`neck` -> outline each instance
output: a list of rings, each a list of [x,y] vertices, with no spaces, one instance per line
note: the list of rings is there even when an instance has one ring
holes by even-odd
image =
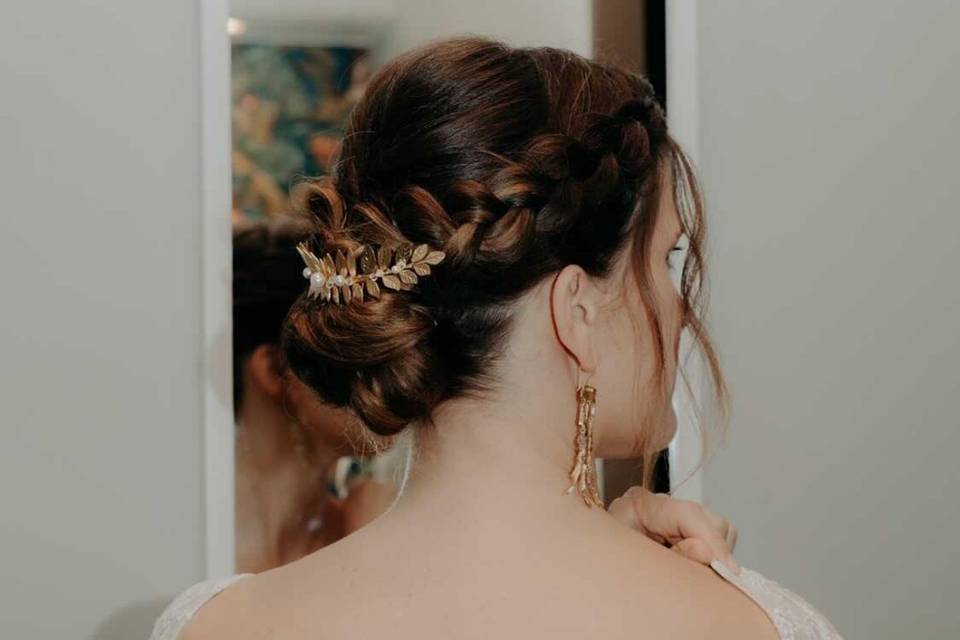
[[[244,534],[237,539],[238,556],[250,559],[250,563],[278,564],[291,541],[307,535],[306,523],[312,514],[321,510],[326,500],[325,491],[326,471],[338,454],[312,443],[313,458],[306,458],[300,448],[300,438],[295,430],[299,429],[280,407],[261,395],[254,393],[247,396],[238,415],[235,445],[236,522],[238,531]]]
[[[505,516],[521,526],[524,521],[531,527],[554,521],[551,516],[565,517],[604,512],[599,509],[587,509],[577,492],[567,494],[570,468],[573,464],[576,402],[573,392],[558,394],[557,389],[537,388],[549,384],[544,376],[525,376],[526,384],[506,386],[491,400],[461,399],[440,407],[434,417],[434,426],[414,426],[414,444],[410,467],[400,496],[391,511],[394,518],[408,515],[415,521],[423,522],[425,511],[432,512],[431,523],[439,516],[462,522],[461,516],[501,521]]]
[[[606,513],[600,508],[588,508],[576,490],[567,495],[575,455],[576,413],[576,363],[561,349],[544,350],[540,347],[555,330],[550,315],[532,312],[519,314],[514,318],[511,365],[492,372],[491,378],[500,384],[482,397],[464,396],[440,405],[434,413],[432,425],[411,425],[415,443],[406,482],[389,515],[400,517],[411,513],[410,524],[444,520],[456,529],[463,520],[483,520],[493,525],[489,535],[501,535],[504,529],[516,533],[518,527],[540,532],[545,527],[569,526],[571,518],[589,522]],[[551,286],[538,288],[528,308],[541,310],[547,304]],[[512,523],[512,527],[501,527],[504,520]]]
[[[253,385],[248,385],[243,404],[237,414],[237,465],[243,464],[249,471],[268,476],[280,468],[285,468],[298,459],[314,471],[328,468],[341,453],[322,437],[322,431],[298,423],[296,417],[289,414],[283,403],[268,396]]]
[[[268,475],[296,460],[299,455],[299,444],[294,432],[295,426],[287,416],[254,411],[245,411],[238,416],[236,440],[236,464],[249,472],[264,475]]]

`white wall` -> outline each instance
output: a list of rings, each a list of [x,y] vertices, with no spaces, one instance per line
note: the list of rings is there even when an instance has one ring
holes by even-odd
[[[517,46],[557,46],[589,56],[592,46],[592,2],[588,0],[496,0],[480,3],[468,0],[324,0],[232,0],[231,15],[245,20],[253,40],[274,40],[278,37],[307,44],[320,43],[361,44],[374,43],[375,57],[381,62],[435,38],[472,34],[496,38]]]
[[[397,0],[397,22],[388,39],[387,55],[394,55],[438,37],[460,35],[468,33],[496,38],[515,46],[554,46],[572,50],[583,55],[590,55],[592,46],[592,14],[590,0],[500,0],[480,2],[464,0],[437,2],[433,0]]]
[[[129,640],[147,637],[154,617],[174,592],[204,576],[201,453],[201,402],[199,364],[201,356],[198,6],[196,0],[37,2],[0,2],[0,345],[0,633],[4,638]]]
[[[701,162],[715,238],[712,305],[719,343],[735,396],[735,412],[730,444],[706,471],[704,483],[708,503],[740,525],[740,559],[806,595],[850,638],[960,638],[960,502],[960,412],[960,337],[960,213],[957,174],[960,102],[960,4],[948,1],[774,2],[770,1],[700,2],[701,94]]]

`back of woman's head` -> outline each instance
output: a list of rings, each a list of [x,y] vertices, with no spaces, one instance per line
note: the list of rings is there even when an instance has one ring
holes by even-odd
[[[514,48],[481,38],[442,41],[395,59],[374,77],[353,115],[334,176],[304,186],[303,201],[315,221],[314,251],[355,250],[361,243],[392,246],[425,243],[446,253],[445,260],[411,291],[384,291],[379,299],[332,305],[302,296],[289,314],[284,333],[284,350],[295,373],[329,402],[352,408],[369,428],[380,434],[396,433],[409,423],[428,420],[439,402],[487,389],[510,326],[513,302],[545,277],[571,263],[600,278],[609,272],[615,255],[631,249],[637,284],[659,346],[661,368],[664,346],[643,265],[665,162],[672,168],[675,190],[688,194],[677,202],[690,246],[682,277],[685,323],[702,342],[717,380],[716,362],[696,315],[703,230],[700,197],[685,157],[668,134],[664,115],[646,79],[554,48]]]
[[[278,217],[236,225],[233,230],[233,279],[232,283],[233,319],[233,354],[234,406],[238,409],[244,402],[244,366],[254,350],[262,345],[279,345],[283,323],[288,311],[302,292],[302,280],[292,277],[303,264],[296,252],[296,245],[309,237],[312,227],[306,221],[295,218]]]

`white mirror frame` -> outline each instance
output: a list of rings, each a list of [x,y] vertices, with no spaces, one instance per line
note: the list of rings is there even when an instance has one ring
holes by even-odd
[[[229,12],[228,0],[201,0],[201,59],[202,140],[201,144],[203,340],[204,349],[202,362],[204,434],[203,443],[205,519],[204,545],[207,578],[229,575],[235,572],[234,545],[234,426],[232,388],[232,245],[231,218],[232,199],[230,110],[230,43],[226,28]]]
[[[699,162],[700,122],[699,106],[698,15],[697,0],[670,0],[666,6],[667,109],[671,133],[683,148],[696,168]],[[692,420],[692,407],[682,385],[678,383],[674,400],[678,418],[678,431],[669,449],[671,492],[675,497],[703,502],[702,470],[698,466],[701,455],[701,440]],[[705,390],[702,360],[692,356],[687,374],[694,393],[703,394]]]

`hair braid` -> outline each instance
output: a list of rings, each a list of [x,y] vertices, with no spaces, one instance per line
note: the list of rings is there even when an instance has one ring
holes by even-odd
[[[439,401],[484,388],[510,324],[514,300],[547,275],[568,264],[578,264],[593,276],[605,276],[620,249],[643,246],[639,240],[652,229],[653,198],[664,157],[680,152],[668,134],[664,115],[647,80],[554,48],[515,49],[487,40],[467,39],[439,43],[401,56],[375,76],[353,114],[334,177],[305,184],[300,200],[317,229],[312,240],[322,252],[356,248],[357,244],[390,245],[428,243],[448,256],[430,277],[404,293],[385,291],[381,298],[358,304],[316,306],[303,296],[291,310],[284,331],[284,349],[295,373],[331,403],[352,408],[375,433],[394,434],[410,422],[428,420]],[[691,243],[700,241],[698,208],[690,228]],[[697,246],[689,253],[699,260]]]

